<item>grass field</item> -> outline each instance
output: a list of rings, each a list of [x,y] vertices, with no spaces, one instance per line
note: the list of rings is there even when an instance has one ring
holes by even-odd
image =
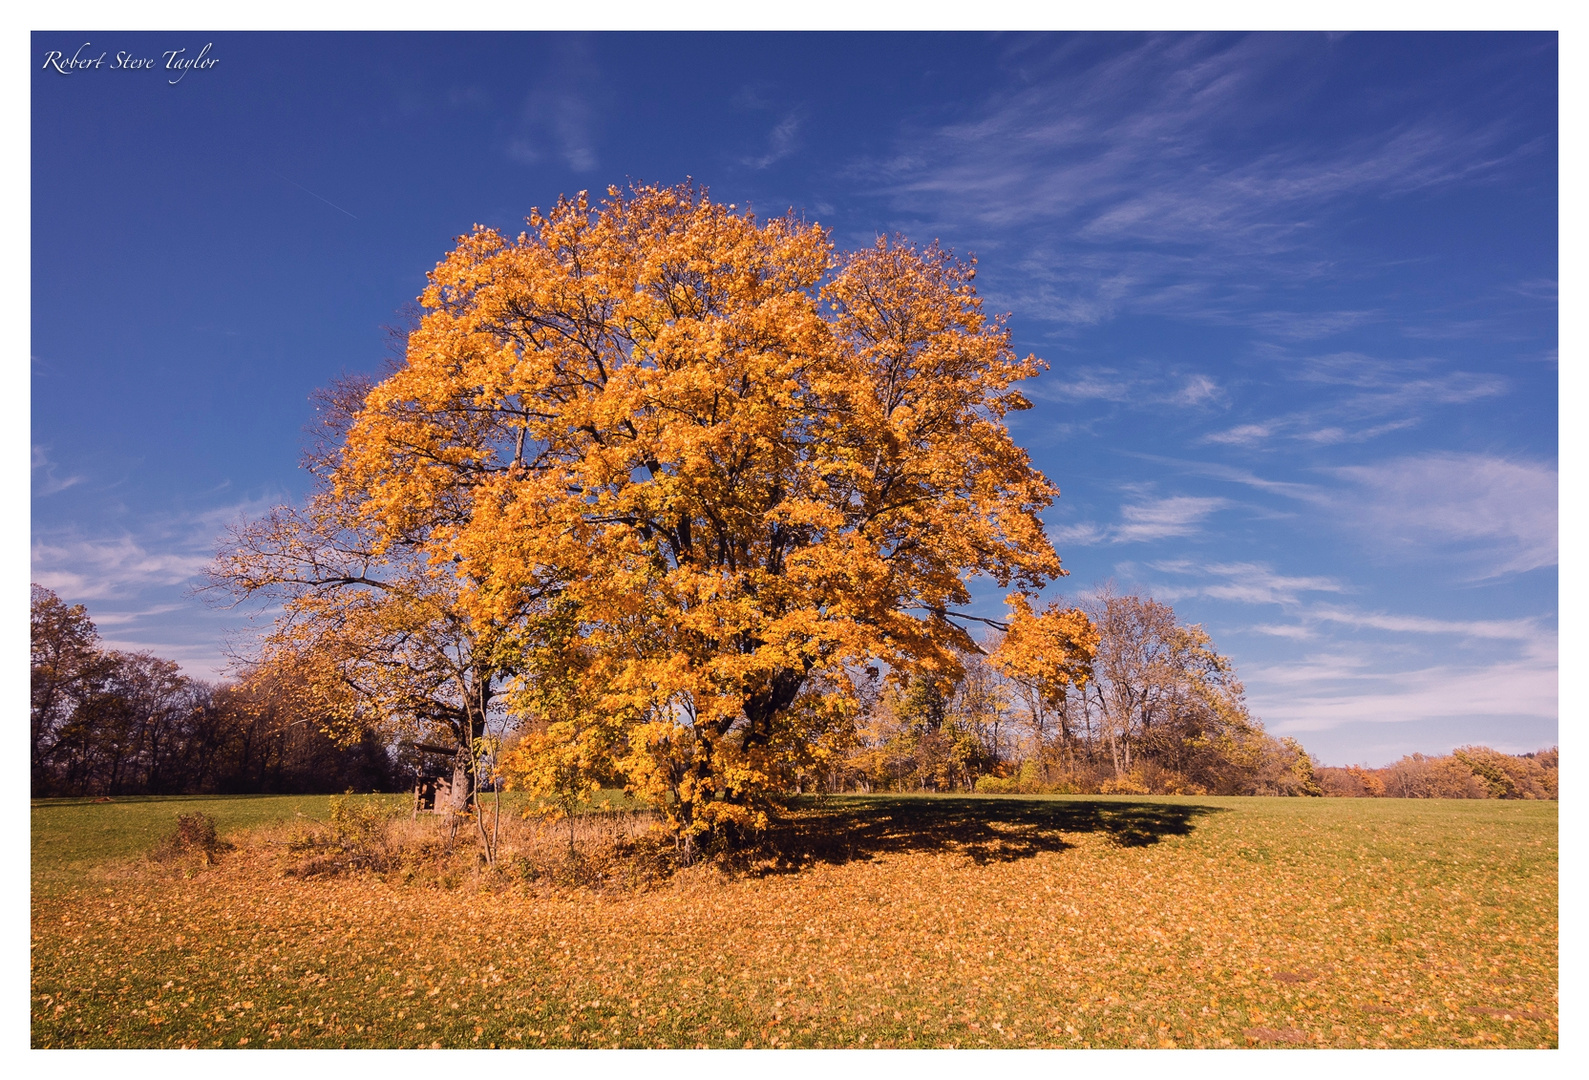
[[[211,869],[176,871],[135,857],[170,830],[176,814],[202,808],[234,833],[274,817],[324,813],[324,797],[35,803],[33,807],[32,1032],[34,1046],[1377,1046],[1555,1046],[1557,1042],[1557,804],[1524,802],[1123,797],[836,797],[808,800],[775,837],[781,859],[744,874],[693,867],[644,890],[557,888],[489,874],[451,889],[387,883],[370,876],[284,879],[259,846],[243,843]]]

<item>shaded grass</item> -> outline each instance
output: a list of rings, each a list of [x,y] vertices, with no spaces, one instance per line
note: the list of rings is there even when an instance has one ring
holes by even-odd
[[[1555,1046],[1557,1039],[1556,804],[1537,803],[1134,797],[826,798],[803,800],[770,837],[764,874],[690,869],[645,892],[538,888],[490,874],[458,889],[408,887],[367,877],[285,881],[246,846],[188,880],[107,865],[33,897],[33,1045],[38,1046],[490,1046],[1157,1046]]]
[[[891,854],[952,850],[960,851],[979,864],[1033,857],[1042,852],[1059,852],[1071,846],[1066,834],[1102,834],[1121,846],[1137,847],[1155,844],[1165,837],[1189,835],[1197,818],[1224,811],[1220,807],[1179,801],[1146,802],[1134,797],[1057,798],[1046,796],[982,796],[884,795],[880,796],[809,797],[794,801],[791,813],[769,830],[766,847],[774,855],[777,870],[787,871],[812,862],[839,864]]]

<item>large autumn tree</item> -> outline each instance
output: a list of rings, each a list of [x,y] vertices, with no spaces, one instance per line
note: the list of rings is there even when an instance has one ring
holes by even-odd
[[[515,239],[479,226],[433,271],[403,365],[365,395],[337,456],[327,498],[358,511],[360,534],[377,547],[408,544],[475,629],[513,637],[522,657],[519,705],[539,730],[595,731],[634,790],[658,799],[686,834],[726,822],[757,823],[756,800],[806,748],[853,721],[853,680],[862,672],[958,674],[958,650],[970,649],[968,580],[985,575],[1010,591],[1018,613],[1011,640],[1078,640],[1042,631],[1055,614],[1031,615],[1026,600],[1063,572],[1038,515],[1058,493],[1009,436],[1005,414],[1030,406],[1012,386],[1044,368],[1040,360],[1015,354],[1005,324],[985,314],[973,287],[974,267],[937,248],[884,239],[862,252],[837,253],[825,231],[792,215],[763,220],[688,185],[609,190],[607,200],[563,199]],[[1085,648],[1048,666],[1085,665]],[[568,724],[574,713],[601,723]]]

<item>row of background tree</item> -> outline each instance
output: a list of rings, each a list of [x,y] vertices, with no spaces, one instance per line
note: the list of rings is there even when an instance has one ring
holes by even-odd
[[[390,790],[402,785],[398,763],[379,739],[369,733],[352,745],[340,745],[298,708],[291,687],[267,680],[216,685],[182,675],[177,664],[148,653],[105,650],[85,607],[67,604],[51,591],[34,584],[31,599],[31,783],[33,796],[92,796],[129,794],[290,793]]]
[[[1089,681],[1068,691],[1058,708],[1048,706],[1029,682],[1004,676],[980,654],[963,655],[965,679],[952,687],[917,678],[902,692],[884,691],[874,699],[852,745],[802,781],[829,791],[973,790],[986,793],[1301,795],[1351,797],[1556,799],[1558,795],[1558,749],[1512,756],[1480,745],[1459,747],[1450,755],[1411,754],[1384,768],[1322,766],[1295,739],[1271,736],[1250,713],[1230,659],[1218,654],[1203,627],[1180,625],[1171,607],[1152,598],[1104,591],[1081,605],[1101,633]],[[983,643],[990,653],[996,636]]]
[[[1364,766],[1326,767],[1315,770],[1324,795],[1340,797],[1376,797],[1480,799],[1487,798],[1553,800],[1559,798],[1559,749],[1555,748],[1518,755],[1507,754],[1484,746],[1462,746],[1449,755],[1410,754],[1388,766],[1376,769]]]
[[[1148,597],[1103,591],[1080,606],[1098,629],[1098,647],[1086,680],[1068,688],[1059,701],[1046,698],[1034,681],[1003,673],[980,653],[962,655],[965,677],[956,685],[915,677],[901,690],[884,689],[872,699],[854,741],[815,784],[837,790],[971,790],[994,793],[1054,793],[1319,795],[1314,761],[1296,740],[1272,737],[1250,713],[1231,661],[1218,653],[1202,626],[1179,624],[1172,607]],[[981,642],[986,654],[993,654],[998,640],[994,633]]]
[[[1557,798],[1558,754],[1553,750],[1518,756],[1467,746],[1445,756],[1411,755],[1383,769],[1321,767],[1294,740],[1271,737],[1245,707],[1241,684],[1200,627],[1180,625],[1170,607],[1153,599],[1105,592],[1085,605],[1101,633],[1092,678],[1054,707],[1029,685],[1003,675],[979,653],[963,656],[965,678],[952,684],[918,676],[899,689],[878,685],[853,729],[835,743],[814,746],[787,770],[789,791],[939,791],[1377,796],[1443,798]],[[323,731],[310,706],[283,679],[257,678],[217,685],[183,676],[176,664],[149,654],[103,650],[87,611],[36,585],[32,597],[32,785],[35,796],[224,793],[294,793],[403,789],[414,770],[372,730],[344,746]]]

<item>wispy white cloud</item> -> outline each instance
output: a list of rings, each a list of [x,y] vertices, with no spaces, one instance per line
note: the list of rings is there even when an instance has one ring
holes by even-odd
[[[1253,711],[1278,733],[1304,734],[1359,724],[1407,724],[1424,742],[1422,749],[1434,750],[1446,723],[1481,717],[1497,735],[1511,729],[1527,730],[1530,741],[1554,726],[1558,717],[1558,636],[1549,617],[1453,619],[1364,610],[1320,602],[1294,610],[1294,622],[1251,625],[1251,632],[1297,642],[1305,651],[1284,661],[1242,666]]]
[[[1198,441],[1205,444],[1245,447],[1258,447],[1280,438],[1315,445],[1326,446],[1368,442],[1383,435],[1417,426],[1422,418],[1411,417],[1368,426],[1344,426],[1337,424],[1321,424],[1316,414],[1301,413],[1254,424],[1244,424],[1205,435]]]
[[[1317,637],[1316,633],[1308,627],[1291,624],[1256,624],[1249,628],[1255,632],[1269,636],[1298,640],[1311,640]]]
[[[57,593],[67,603],[85,603],[106,647],[131,651],[149,651],[179,662],[189,674],[212,679],[224,671],[228,663],[223,645],[225,634],[252,623],[248,616],[228,609],[211,609],[189,594],[214,554],[216,542],[228,523],[257,516],[281,498],[242,501],[191,512],[156,515],[94,533],[80,527],[41,531],[33,537],[31,580]]]
[[[1321,39],[1260,35],[1247,37],[1153,36],[1099,59],[1080,46],[1057,49],[1047,62],[1023,56],[1024,88],[990,99],[956,123],[904,135],[895,154],[870,161],[862,170],[894,204],[936,227],[975,227],[981,236],[1019,229],[1031,259],[1022,267],[1019,309],[1061,322],[1095,322],[1128,305],[1218,321],[1245,321],[1280,337],[1316,339],[1379,317],[1375,312],[1270,312],[1241,294],[1255,274],[1295,282],[1340,271],[1322,250],[1325,214],[1342,198],[1393,195],[1496,175],[1509,161],[1544,148],[1520,143],[1507,125],[1439,111],[1439,106],[1333,142],[1285,137],[1244,145],[1232,132],[1279,119],[1317,89],[1329,52]],[[1051,296],[1046,310],[1035,305],[1046,290]]]
[[[729,99],[729,103],[732,108],[742,111],[755,111],[771,108],[773,104],[774,85],[766,81],[755,81],[742,85]]]
[[[1389,360],[1356,353],[1338,353],[1291,362],[1277,355],[1277,366],[1306,387],[1315,403],[1308,408],[1258,421],[1251,421],[1203,435],[1202,443],[1255,448],[1281,439],[1317,445],[1360,443],[1421,424],[1434,408],[1461,405],[1508,393],[1510,382],[1497,375],[1464,371],[1438,371],[1439,360]]]
[[[1308,661],[1245,669],[1244,674],[1253,708],[1271,730],[1286,734],[1319,731],[1354,723],[1401,723],[1470,717],[1558,719],[1558,674],[1553,641],[1546,647],[1530,648],[1521,655],[1482,663],[1438,664],[1412,670],[1387,671],[1360,653],[1317,654]]]
[[[1121,523],[1111,530],[1111,540],[1118,543],[1140,542],[1190,536],[1199,532],[1204,521],[1215,512],[1229,505],[1228,500],[1214,497],[1173,496],[1125,505],[1121,509]]]
[[[1452,552],[1469,560],[1476,581],[1556,565],[1558,477],[1553,464],[1481,454],[1434,453],[1401,458],[1375,465],[1341,467],[1329,471],[1350,485],[1331,499],[1349,527],[1369,535],[1377,547],[1394,555],[1433,550]]]
[[[1302,312],[1280,311],[1261,311],[1245,315],[1242,321],[1277,338],[1301,341],[1322,339],[1364,325],[1382,316],[1378,312],[1350,310]]]
[[[1208,518],[1218,511],[1232,505],[1231,500],[1215,497],[1183,496],[1154,497],[1138,489],[1135,500],[1121,505],[1118,522],[1108,524],[1088,520],[1048,526],[1047,532],[1055,542],[1070,545],[1126,544],[1196,536],[1203,531]]]
[[[1493,648],[1489,643],[1506,642],[1520,644],[1531,653],[1554,656],[1555,633],[1543,619],[1535,617],[1507,619],[1442,619],[1377,611],[1365,611],[1328,604],[1317,603],[1294,609],[1295,622],[1285,624],[1259,624],[1249,628],[1266,635],[1306,640],[1317,639],[1331,627],[1344,627],[1354,630],[1379,631],[1396,635],[1396,640],[1407,641],[1408,635],[1448,637],[1475,648]],[[1309,583],[1301,591],[1352,591],[1343,587],[1329,588]]]
[[[57,466],[51,460],[45,447],[34,445],[31,449],[31,471],[33,478],[33,496],[43,497],[59,493],[84,481],[85,477],[81,475],[61,476],[57,474]]]
[[[1558,475],[1553,463],[1490,454],[1437,452],[1402,457],[1375,464],[1320,469],[1341,484],[1309,484],[1270,480],[1248,470],[1219,464],[1140,456],[1173,467],[1183,473],[1227,481],[1288,498],[1322,513],[1330,526],[1354,533],[1380,557],[1394,559],[1442,557],[1456,561],[1470,581],[1483,581],[1557,564]]]
[[[1555,305],[1558,301],[1558,282],[1554,279],[1537,278],[1520,281],[1511,286],[1511,291],[1528,299],[1551,305]]]
[[[128,626],[150,617],[186,610],[186,605],[172,603],[160,604],[133,611],[105,610],[96,610],[92,616],[93,622],[102,632],[108,627]]]
[[[1266,493],[1282,495],[1301,500],[1318,500],[1324,493],[1317,485],[1269,479],[1249,470],[1223,464],[1185,460],[1145,454],[1137,454],[1138,459],[1171,467],[1186,475],[1202,476],[1238,484]]]
[[[553,91],[535,91],[529,97],[523,111],[524,121],[521,132],[508,141],[507,152],[509,157],[524,164],[535,165],[557,159],[574,171],[587,172],[596,168],[597,160],[591,128],[593,112],[588,102],[576,93]]]
[[[1110,536],[1108,528],[1096,522],[1087,521],[1048,527],[1047,532],[1053,543],[1064,545],[1094,545],[1108,542]]]
[[[1269,564],[1257,562],[1195,563],[1189,560],[1150,562],[1150,568],[1165,573],[1203,578],[1205,580],[1189,584],[1177,584],[1156,591],[1168,599],[1195,596],[1246,604],[1297,604],[1304,592],[1348,592],[1348,586],[1331,578],[1316,576],[1297,576],[1278,573]]]
[[[1273,437],[1278,428],[1278,424],[1273,422],[1254,424],[1243,424],[1221,431],[1211,433],[1203,437],[1202,441],[1206,443],[1241,446],[1252,446],[1261,444]]]
[[[1448,635],[1473,639],[1539,642],[1546,633],[1538,620],[1530,618],[1503,620],[1450,620],[1372,612],[1361,612],[1320,605],[1309,609],[1305,616],[1311,619],[1357,627],[1405,633]]]
[[[556,161],[577,172],[589,172],[597,167],[597,137],[598,117],[595,99],[602,93],[595,58],[585,40],[577,36],[561,39],[543,74],[523,100],[518,127],[506,146],[507,156],[524,164],[538,165]]]
[[[1084,401],[1123,402],[1129,400],[1138,381],[1113,369],[1099,368],[1078,368],[1054,377],[1048,377],[1032,385],[1027,393],[1036,400],[1085,402]]]
[[[1187,378],[1184,384],[1170,397],[1174,403],[1186,406],[1197,406],[1222,401],[1225,396],[1224,392],[1210,376],[1198,374]]]
[[[1419,404],[1460,404],[1505,394],[1508,382],[1498,375],[1460,371],[1439,372],[1433,370],[1440,362],[1432,359],[1394,360],[1349,352],[1306,358],[1297,368],[1297,376],[1302,382],[1351,388],[1355,393],[1347,398],[1342,406],[1364,415],[1377,415]]]
[[[794,153],[798,144],[798,136],[803,120],[802,116],[797,112],[792,112],[779,121],[772,129],[767,138],[766,150],[762,153],[742,159],[742,163],[756,169],[764,169]]]
[[[118,598],[152,587],[182,584],[201,571],[209,558],[208,554],[191,552],[181,553],[151,550],[128,533],[114,538],[35,540],[32,547],[33,580],[73,602]]]
[[[1386,434],[1416,426],[1421,421],[1417,418],[1407,418],[1370,426],[1350,428],[1334,425],[1311,428],[1300,426],[1293,436],[1301,441],[1318,445],[1334,445],[1366,442]]]
[[[1126,371],[1117,368],[1085,365],[1057,370],[1033,383],[1025,392],[1034,400],[1053,403],[1102,402],[1145,408],[1193,408],[1224,407],[1228,401],[1228,393],[1213,377],[1205,373],[1179,371],[1159,365],[1144,364]]]

